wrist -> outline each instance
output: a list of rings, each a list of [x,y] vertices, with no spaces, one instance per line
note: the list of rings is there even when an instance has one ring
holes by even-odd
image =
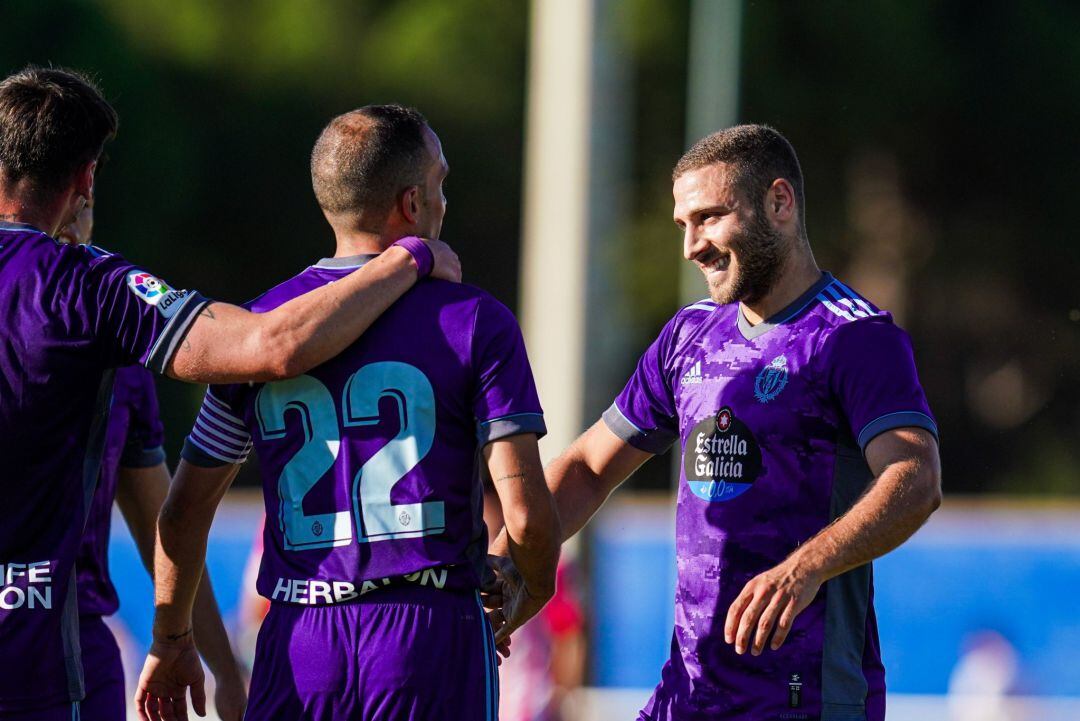
[[[434,255],[430,245],[414,235],[399,239],[390,246],[401,248],[409,253],[416,267],[418,279],[422,279],[429,276],[434,268]]]
[[[155,644],[169,646],[195,646],[193,627],[189,622],[187,625],[161,625],[155,624],[152,630],[152,639]]]

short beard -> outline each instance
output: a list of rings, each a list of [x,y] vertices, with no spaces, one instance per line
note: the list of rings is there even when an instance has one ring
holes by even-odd
[[[746,304],[753,304],[764,298],[775,286],[781,274],[784,258],[784,237],[764,220],[761,213],[755,213],[751,227],[732,239],[730,243],[732,254],[737,260],[737,273],[730,283],[717,287],[710,284],[709,289],[712,300],[722,305],[740,301]]]

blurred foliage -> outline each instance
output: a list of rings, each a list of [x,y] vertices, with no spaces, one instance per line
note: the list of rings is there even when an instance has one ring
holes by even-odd
[[[913,336],[923,380],[942,427],[947,490],[955,492],[1076,493],[1080,462],[1075,438],[1080,426],[1080,293],[1075,278],[1080,259],[1067,199],[1080,180],[1080,140],[1072,125],[1080,114],[1080,6],[1058,2],[936,2],[932,0],[794,3],[758,0],[745,3],[740,117],[780,128],[799,150],[807,181],[809,235],[820,262],[893,311]],[[366,103],[398,101],[418,106],[440,134],[451,168],[445,237],[460,249],[468,277],[516,308],[529,4],[523,0],[240,0],[223,4],[214,0],[5,0],[0,70],[11,71],[29,62],[69,65],[93,72],[121,115],[121,131],[99,176],[98,242],[145,264],[170,280],[225,300],[244,301],[333,250],[333,239],[311,196],[307,164],[311,143],[331,116]],[[677,303],[678,237],[671,224],[670,169],[684,148],[688,0],[629,0],[602,3],[601,21],[616,40],[623,106],[600,111],[621,113],[630,142],[617,229],[622,239],[613,304],[628,308],[622,376],[606,380],[615,389]],[[165,381],[160,385],[173,458],[199,401],[198,390]],[[664,486],[667,466],[655,462],[634,484]]]

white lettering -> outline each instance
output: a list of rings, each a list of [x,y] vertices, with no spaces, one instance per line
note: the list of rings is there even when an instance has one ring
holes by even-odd
[[[27,565],[22,563],[9,563],[7,567],[7,572],[4,577],[6,586],[14,583],[14,578],[26,576],[26,571]]]
[[[360,591],[361,595],[368,593],[377,589],[377,586],[373,582],[369,580],[365,580],[362,585]]]
[[[307,603],[306,597],[308,584],[308,581],[302,580],[294,580],[292,584],[292,591],[290,601],[293,603]]]
[[[309,597],[312,604],[318,604],[318,599],[322,598],[328,604],[333,603],[333,598],[331,594],[331,587],[328,582],[316,580],[312,580],[309,587],[310,591]]]
[[[359,594],[356,591],[353,583],[340,581],[333,581],[333,590],[335,602],[339,602],[348,601],[357,598]]]
[[[9,610],[20,608],[24,605],[26,599],[25,592],[20,588],[12,586],[8,586],[0,591],[0,609]]]
[[[29,564],[29,583],[33,584],[38,583],[51,583],[51,572],[50,561],[34,562]]]
[[[46,609],[52,609],[52,587],[47,585],[44,589],[44,595],[39,588],[32,585],[28,587],[29,599],[28,608],[36,608],[39,604]]]
[[[447,578],[447,568],[439,568],[437,569],[425,569],[423,573],[423,577],[421,581],[421,585],[427,585],[428,580],[432,581],[433,585],[438,589],[444,588]]]
[[[277,600],[285,602],[289,601],[289,597],[292,581],[289,579],[279,578],[272,594],[272,600]],[[281,596],[279,599],[279,593]]]

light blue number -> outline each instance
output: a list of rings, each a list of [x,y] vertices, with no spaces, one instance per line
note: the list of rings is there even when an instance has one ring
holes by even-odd
[[[289,550],[309,549],[345,545],[353,540],[349,511],[324,514],[304,515],[303,498],[331,468],[339,455],[340,437],[333,397],[323,384],[311,376],[304,375],[288,380],[264,385],[256,398],[256,413],[263,439],[281,439],[286,435],[285,412],[292,408],[300,413],[304,444],[284,467],[278,482],[280,502],[279,524],[283,533],[285,548]]]
[[[370,458],[355,475],[352,487],[359,541],[366,542],[440,534],[445,528],[444,502],[439,501],[393,504],[390,496],[394,485],[422,460],[431,449],[435,433],[435,399],[431,384],[421,371],[410,365],[398,362],[378,362],[363,367],[350,377],[343,391],[342,402],[344,426],[349,427],[371,425],[379,422],[379,400],[391,397],[397,410],[400,427],[397,435]]]
[[[263,440],[281,439],[286,436],[285,412],[292,408],[300,413],[305,442],[284,467],[277,483],[281,501],[279,521],[287,551],[346,545],[353,540],[352,514],[360,543],[438,534],[445,530],[444,502],[430,501],[394,505],[391,501],[392,488],[429,453],[434,439],[436,422],[434,393],[430,382],[418,368],[399,362],[377,362],[361,368],[347,380],[342,396],[342,411],[345,428],[378,424],[380,399],[390,397],[394,402],[400,424],[398,434],[379,450],[356,472],[351,489],[352,512],[304,515],[303,498],[334,465],[341,449],[336,405],[328,389],[318,380],[308,375],[264,385],[256,398],[256,413]]]

